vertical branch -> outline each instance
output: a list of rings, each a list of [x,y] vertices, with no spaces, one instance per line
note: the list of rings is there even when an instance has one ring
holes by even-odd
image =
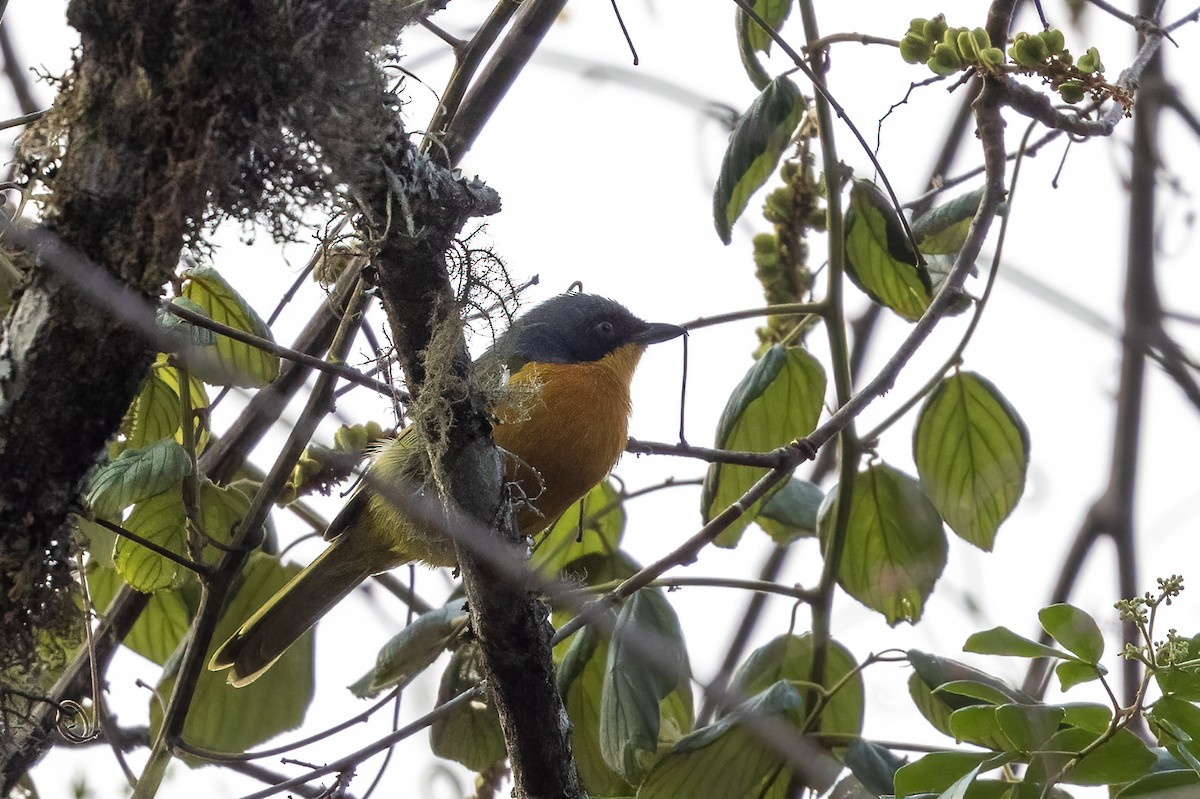
[[[829,102],[822,93],[815,98],[825,180],[829,188],[827,195],[827,225],[829,254],[826,325],[833,367],[836,404],[840,408],[850,400],[853,392],[843,293],[845,262],[844,217],[839,177],[840,170],[833,131],[833,114]],[[833,601],[842,556],[854,482],[857,474],[859,456],[854,424],[851,420],[838,433],[838,490],[834,530],[825,548],[823,569],[816,600],[812,607],[812,623],[814,642],[812,681],[820,686],[823,682],[831,632],[830,627]],[[806,38],[811,48],[811,71],[822,78],[828,70],[827,52],[813,45],[821,37],[812,0],[802,0],[800,7]]]

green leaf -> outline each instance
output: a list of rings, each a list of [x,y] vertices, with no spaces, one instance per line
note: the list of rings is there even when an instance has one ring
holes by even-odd
[[[719,237],[726,244],[730,244],[733,225],[747,206],[751,195],[763,185],[774,171],[805,111],[805,102],[798,87],[788,77],[780,76],[771,81],[737,122],[726,149],[714,192],[714,220]]]
[[[225,546],[231,543],[233,534],[237,526],[249,511],[250,499],[246,494],[234,487],[220,487],[205,478],[200,483],[199,503],[200,521],[204,533],[210,539]],[[214,549],[213,554],[220,554]]]
[[[800,693],[788,683],[780,682],[750,700],[722,719],[683,738],[653,766],[638,790],[637,799],[727,799],[731,797],[766,797],[783,799],[780,786],[787,786],[788,775],[784,768],[784,757],[773,747],[764,745],[760,734],[742,725],[748,719],[779,718],[798,707],[801,701]]]
[[[958,742],[964,741],[998,751],[1009,751],[1015,748],[1004,733],[997,717],[997,707],[990,705],[975,705],[957,710],[950,714],[949,725],[951,732]]]
[[[951,712],[961,708],[983,704],[995,704],[995,695],[1001,695],[1011,702],[1022,704],[1032,704],[1036,702],[1034,698],[994,677],[957,661],[914,650],[908,650],[908,659],[914,670],[908,681],[909,693],[920,712],[935,728],[947,735],[951,735],[949,720]],[[965,693],[964,682],[977,682],[980,686],[974,693],[980,694],[987,693],[987,698],[975,698]],[[949,687],[954,690],[944,692],[940,689]]]
[[[102,518],[113,518],[130,505],[178,487],[183,478],[191,472],[192,462],[187,452],[173,440],[165,439],[143,449],[127,449],[111,462],[97,471],[91,480],[86,499],[93,512]]]
[[[1002,626],[972,634],[963,646],[963,651],[978,654],[1029,658],[1048,657],[1070,659],[1067,653],[1026,638]]]
[[[1112,718],[1112,709],[1104,705],[1093,703],[1069,703],[1061,705],[1065,713],[1064,722],[1071,726],[1086,730],[1098,736],[1106,731],[1110,726]]]
[[[1182,762],[1192,767],[1193,771],[1200,773],[1200,709],[1195,704],[1169,696],[1161,698],[1155,703],[1148,716],[1151,728],[1154,732],[1159,743],[1164,746]]]
[[[751,3],[753,9],[774,31],[778,32],[791,11],[793,0],[755,0]],[[749,26],[747,36],[750,45],[756,50],[765,54],[769,53],[773,40],[767,32],[747,15],[739,9],[738,14],[747,18]]]
[[[313,696],[313,633],[308,632],[287,650],[271,669],[247,686],[235,688],[227,684],[225,673],[202,670],[182,736],[190,744],[223,752],[240,754],[256,744],[300,725]],[[273,557],[257,551],[251,555],[243,572],[243,584],[230,601],[217,627],[204,662],[208,662],[216,648],[236,631],[237,627],[301,570],[297,565],[284,565]],[[151,741],[157,738],[162,716],[161,704],[156,697],[150,700]],[[174,687],[174,673],[164,676],[158,687],[157,696],[169,696]]]
[[[934,691],[935,694],[954,694],[958,696],[981,700],[985,703],[995,705],[1007,704],[1011,698],[1006,692],[993,685],[977,682],[973,680],[956,680],[939,685]]]
[[[904,319],[914,321],[920,318],[932,299],[932,285],[929,273],[913,252],[902,225],[888,197],[869,181],[855,180],[850,190],[850,206],[846,218],[846,271],[851,280],[876,302],[894,311]]]
[[[1001,730],[1007,738],[1019,751],[1029,753],[1040,749],[1056,731],[1065,717],[1065,710],[1058,706],[1007,704],[996,708],[996,718]]]
[[[186,512],[182,497],[178,490],[172,490],[139,502],[125,522],[125,529],[178,555],[186,556],[185,529]],[[127,538],[119,537],[114,548],[114,566],[130,587],[148,594],[178,584],[180,566],[163,556]]]
[[[185,270],[182,296],[202,307],[214,321],[273,342],[269,327],[231,285],[215,270],[207,266],[196,266]],[[199,378],[212,384],[259,388],[267,385],[280,373],[280,357],[222,335],[218,335],[215,346],[215,358],[209,361],[201,360],[192,369]]]
[[[956,198],[931,210],[914,220],[911,226],[912,232],[922,253],[929,255],[934,254],[954,255],[963,247],[972,220],[977,211],[983,195],[983,189],[981,188]]]
[[[861,785],[876,796],[894,793],[894,778],[897,770],[907,762],[891,750],[877,743],[857,738],[845,749],[844,762]]]
[[[180,377],[178,370],[167,362],[167,356],[160,354],[130,407],[123,428],[128,448],[135,450],[142,449],[163,439],[174,438],[176,442],[183,444],[182,420],[179,391]],[[203,383],[193,378],[189,378],[190,400],[193,411],[204,411],[208,405],[208,399]],[[194,425],[197,435],[197,452],[202,451],[209,438],[206,426],[198,422]]]
[[[209,346],[216,343],[216,333],[207,328],[201,327],[169,312],[163,308],[159,308],[156,313],[156,322],[164,331],[178,333],[186,342],[196,346]],[[211,318],[206,308],[185,297],[176,297],[171,300],[171,304],[183,309],[207,318]]]
[[[489,769],[504,759],[506,755],[505,745],[496,710],[485,698],[473,701],[438,719],[431,729],[431,748],[434,754],[459,763],[474,771],[481,772]],[[478,683],[485,676],[482,653],[477,643],[470,643],[455,651],[441,681],[437,703],[441,705]]]
[[[1086,663],[1074,660],[1066,660],[1058,663],[1055,667],[1055,672],[1060,682],[1061,690],[1066,691],[1077,685],[1097,679],[1108,671],[1103,666]]]
[[[731,686],[733,695],[751,696],[759,693],[781,680],[807,684],[812,678],[813,652],[813,637],[809,632],[802,635],[781,635],[751,653],[732,679]],[[831,641],[828,649],[823,686],[828,689],[849,677],[845,684],[831,696],[822,711],[819,732],[855,736],[861,734],[864,714],[864,686],[853,655],[839,643]],[[798,728],[802,727],[809,711],[804,702],[787,714],[788,721]]]
[[[1128,784],[1116,793],[1114,799],[1186,799],[1200,794],[1200,777],[1195,770],[1171,770],[1149,774]]]
[[[1165,668],[1155,671],[1155,678],[1161,690],[1166,694],[1190,701],[1200,701],[1200,671],[1193,668],[1183,669],[1177,667]],[[1191,661],[1200,658],[1200,634],[1189,639],[1186,660]]]
[[[188,629],[191,619],[191,611],[179,591],[161,590],[151,595],[146,606],[122,642],[129,649],[162,666],[174,652]],[[113,567],[100,565],[94,561],[88,566],[88,586],[92,603],[98,613],[105,613],[124,581]]]
[[[913,451],[921,485],[952,530],[965,540],[986,551],[991,550],[998,527],[1012,511],[1023,493],[1029,458],[1029,438],[1024,423],[996,388],[989,381],[972,372],[959,372],[941,381],[924,403],[914,432]]]
[[[837,582],[853,597],[868,607],[881,612],[892,627],[902,621],[915,622],[921,618],[924,605],[946,564],[948,546],[941,519],[914,479],[881,462],[858,474],[854,482],[843,556]],[[827,546],[835,524],[835,509],[840,487],[835,487],[826,498],[820,513],[819,528],[823,552]]]
[[[1129,782],[1146,775],[1158,759],[1138,737],[1126,729],[1122,729],[1066,770],[1060,781],[1077,785],[1112,785]],[[1057,774],[1070,763],[1077,754],[1100,739],[1098,735],[1083,729],[1070,727],[1058,732],[1047,741],[1042,752],[1031,759],[1025,781],[1033,780],[1042,784],[1051,776]]]
[[[952,787],[960,780],[969,775],[973,778],[983,771],[1001,766],[1012,758],[997,757],[991,752],[936,752],[928,754],[913,762],[903,766],[896,772],[894,784],[896,799],[923,794],[940,793]]]
[[[716,438],[716,447],[742,451],[766,452],[809,434],[815,428],[823,406],[826,384],[825,373],[819,362],[802,348],[785,348],[775,344],[754,364],[730,396],[719,422]],[[768,471],[764,468],[716,463],[710,465],[703,486],[701,502],[703,519],[707,522],[737,500]],[[765,500],[759,500],[715,540],[716,545],[730,547],[736,545],[743,531],[759,512]]]
[[[1069,604],[1063,603],[1049,606],[1041,609],[1038,614],[1039,620],[1045,632],[1069,651],[1085,662],[1094,665],[1100,662],[1104,651],[1104,643],[1103,636],[1096,622],[1087,612]]]
[[[599,734],[602,755],[609,767],[631,783],[638,783],[657,756],[661,720],[660,704],[671,692],[687,684],[690,671],[678,619],[670,605],[659,591],[643,589],[630,597],[619,613],[608,654],[601,698]]]
[[[571,638],[570,646],[558,669],[558,685],[571,725],[571,746],[583,786],[590,796],[609,796],[632,795],[634,788],[607,765],[601,752],[599,735],[601,699],[609,647],[606,636],[594,626],[588,626]]]
[[[771,537],[777,545],[785,546],[800,538],[816,536],[817,513],[825,493],[812,482],[796,478],[792,478],[774,493],[763,505],[755,520]]]
[[[568,508],[549,530],[538,541],[529,566],[545,577],[556,577],[568,563],[596,552],[610,557],[619,549],[625,526],[626,518],[620,493],[612,481],[605,481],[595,487],[578,502]]]
[[[420,615],[383,646],[378,653],[375,666],[348,689],[358,698],[373,698],[383,690],[406,684],[431,665],[465,628],[468,618],[464,599],[457,599],[440,608],[436,608]]]

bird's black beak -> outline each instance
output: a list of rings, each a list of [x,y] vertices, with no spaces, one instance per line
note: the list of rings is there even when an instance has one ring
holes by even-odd
[[[647,323],[646,329],[635,336],[634,341],[646,345],[664,342],[686,334],[686,330],[682,327],[676,325],[663,323]]]

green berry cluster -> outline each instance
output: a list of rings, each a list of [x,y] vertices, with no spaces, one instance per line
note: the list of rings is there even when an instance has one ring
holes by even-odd
[[[1053,85],[1065,102],[1073,104],[1082,101],[1090,89],[1088,78],[1100,76],[1104,69],[1097,47],[1090,47],[1076,62],[1070,51],[1065,48],[1065,36],[1059,29],[1048,29],[1035,34],[1021,32],[1016,35],[1008,53],[1014,62],[1021,68],[1051,77]]]
[[[904,61],[913,64],[925,63],[936,74],[948,76],[968,67],[976,67],[991,72],[1001,72],[1006,64],[1004,52],[999,48],[993,47],[988,34],[983,28],[950,28],[947,24],[943,13],[931,19],[916,18],[911,21],[909,30],[901,41],[899,48]]]

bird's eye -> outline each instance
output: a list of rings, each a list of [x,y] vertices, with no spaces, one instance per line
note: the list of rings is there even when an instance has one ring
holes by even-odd
[[[614,325],[609,321],[605,320],[598,323],[595,328],[600,335],[606,338],[611,337],[614,332]]]

